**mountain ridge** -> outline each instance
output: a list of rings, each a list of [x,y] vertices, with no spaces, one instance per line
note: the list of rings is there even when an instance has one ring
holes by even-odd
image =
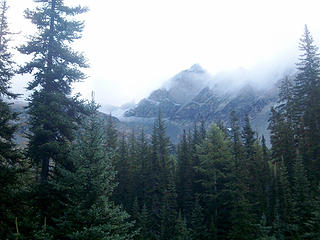
[[[146,119],[151,119],[155,118],[160,110],[168,125],[172,124],[178,127],[182,134],[182,129],[191,127],[196,122],[203,118],[208,124],[212,122],[223,122],[228,128],[230,125],[229,119],[232,111],[236,112],[242,125],[245,114],[248,113],[251,120],[253,128],[257,131],[259,135],[266,135],[267,140],[269,134],[267,129],[270,110],[278,101],[278,83],[281,79],[278,73],[278,79],[269,79],[270,84],[265,83],[266,86],[258,82],[259,78],[256,85],[254,80],[255,74],[251,74],[250,71],[241,70],[242,74],[237,81],[236,74],[228,73],[211,75],[204,69],[199,64],[195,64],[188,69],[182,71],[166,82],[161,88],[157,89],[150,93],[149,97],[143,99],[134,107],[124,112],[120,120],[126,122],[129,118],[132,125],[133,118]],[[243,80],[245,75],[247,79]],[[192,91],[187,91],[192,88]]]

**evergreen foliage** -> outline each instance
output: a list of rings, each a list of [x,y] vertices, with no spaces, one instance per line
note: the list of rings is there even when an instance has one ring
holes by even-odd
[[[74,167],[71,171],[60,169],[60,174],[63,176],[58,184],[69,198],[65,201],[66,207],[64,215],[55,220],[58,229],[53,233],[56,239],[62,238],[66,236],[70,239],[132,239],[135,233],[132,229],[134,223],[129,221],[129,215],[118,206],[117,206],[110,200],[114,189],[116,185],[115,181],[115,171],[112,164],[110,152],[105,151],[106,138],[103,129],[104,124],[98,115],[97,107],[93,101],[88,105],[90,114],[84,121],[70,153],[70,158]]]
[[[31,135],[29,135],[28,154],[32,161],[33,167],[40,169],[38,186],[35,186],[36,204],[40,210],[40,224],[46,217],[48,226],[53,224],[53,219],[62,213],[62,207],[60,203],[64,197],[55,185],[58,167],[69,169],[73,167],[67,157],[70,144],[74,137],[74,132],[84,110],[80,101],[75,97],[71,97],[71,84],[85,78],[85,76],[79,69],[87,66],[85,62],[85,58],[79,53],[72,50],[70,44],[75,40],[80,38],[83,27],[83,22],[71,19],[74,16],[86,12],[87,8],[77,7],[67,7],[62,0],[37,0],[38,7],[34,10],[26,10],[25,15],[37,28],[37,33],[30,37],[28,42],[20,47],[19,51],[23,54],[32,56],[32,59],[19,69],[19,73],[31,73],[33,76],[33,80],[29,82],[28,89],[33,92],[29,100],[28,111],[30,118],[29,122]]]
[[[0,3],[0,239],[12,239],[17,234],[14,224],[17,214],[22,214],[25,208],[21,206],[22,200],[22,191],[23,183],[26,167],[22,162],[23,156],[14,141],[14,134],[16,130],[16,126],[13,122],[17,120],[17,114],[12,111],[10,105],[4,100],[9,98],[14,99],[19,95],[10,92],[10,85],[14,72],[13,68],[14,62],[8,44],[11,34],[8,27],[7,16],[7,12],[8,8],[6,0],[2,0]]]

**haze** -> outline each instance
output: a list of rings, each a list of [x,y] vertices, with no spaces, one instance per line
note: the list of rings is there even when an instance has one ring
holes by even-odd
[[[98,102],[105,104],[119,105],[146,97],[154,89],[162,86],[165,81],[182,70],[188,68],[196,62],[212,74],[224,71],[232,71],[239,68],[254,69],[266,69],[266,75],[280,69],[293,68],[298,56],[298,43],[303,30],[303,25],[307,24],[317,44],[320,38],[319,9],[320,4],[315,0],[294,1],[286,0],[236,0],[232,1],[210,0],[160,0],[119,0],[115,1],[97,0],[92,1],[78,0],[69,0],[70,5],[79,4],[90,7],[90,11],[80,17],[86,22],[83,38],[77,41],[74,47],[84,52],[89,61],[91,67],[86,70],[88,78],[85,82],[75,85],[74,92],[80,92],[84,97],[88,97],[93,90]],[[35,31],[31,24],[23,18],[23,12],[25,8],[34,6],[33,0],[8,0],[10,8],[8,19],[13,32],[22,32],[14,37],[13,45],[18,45],[25,41],[27,36]],[[14,91],[23,92],[27,81],[31,76],[16,76],[13,85]],[[15,57],[20,64],[26,59],[15,52]]]

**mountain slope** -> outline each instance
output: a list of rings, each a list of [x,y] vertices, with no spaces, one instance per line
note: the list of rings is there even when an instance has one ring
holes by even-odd
[[[270,79],[270,84],[255,84],[255,79],[256,75],[244,70],[238,71],[238,75],[233,73],[219,74],[212,76],[197,64],[188,69],[183,71],[175,76],[166,83],[163,87],[152,92],[148,98],[143,99],[134,107],[125,112],[122,121],[130,121],[132,126],[134,121],[140,122],[144,119],[151,119],[157,116],[160,110],[169,127],[176,126],[182,131],[183,128],[188,128],[198,121],[202,118],[208,123],[222,121],[228,126],[230,114],[234,109],[242,122],[245,114],[248,113],[252,121],[253,127],[261,134],[268,135],[267,128],[267,121],[269,117],[270,107],[277,103],[278,90],[275,83],[280,79]],[[257,77],[256,81],[260,82]]]

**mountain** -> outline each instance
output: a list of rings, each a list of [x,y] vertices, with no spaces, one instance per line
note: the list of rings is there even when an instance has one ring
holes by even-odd
[[[157,115],[160,110],[167,123],[168,129],[168,134],[173,142],[176,142],[178,136],[184,128],[188,129],[202,118],[208,123],[222,121],[228,128],[230,115],[233,110],[238,114],[241,123],[243,121],[245,113],[249,114],[253,128],[258,132],[260,136],[263,134],[268,138],[268,133],[267,128],[269,115],[271,107],[276,104],[278,96],[278,90],[277,83],[283,74],[271,74],[269,80],[266,75],[262,81],[261,75],[242,69],[232,72],[227,72],[211,75],[199,65],[195,64],[190,68],[181,72],[166,82],[162,88],[154,90],[148,97],[143,99],[134,107],[124,112],[120,121],[130,123],[132,127],[136,124],[143,128],[143,122],[148,130],[150,128],[150,124]]]
[[[120,133],[129,134],[134,128],[137,133],[143,128],[148,138],[150,137],[153,127],[154,118],[158,115],[159,108],[166,123],[167,130],[167,134],[173,143],[177,143],[184,129],[188,130],[203,118],[208,126],[211,122],[217,122],[222,121],[228,129],[230,115],[233,110],[237,113],[241,123],[243,123],[244,115],[248,113],[251,120],[252,127],[258,132],[259,136],[264,135],[268,141],[269,137],[269,133],[267,129],[269,116],[271,107],[277,103],[278,95],[278,82],[285,74],[281,72],[277,73],[267,74],[259,69],[260,74],[243,69],[239,69],[235,71],[223,72],[212,76],[197,63],[190,68],[179,73],[164,83],[162,87],[153,91],[148,97],[143,99],[137,104],[130,103],[119,107],[108,105],[103,105],[100,110],[101,112],[101,117],[106,119],[108,114],[112,114],[114,123],[115,123]],[[19,128],[15,136],[18,143],[24,146],[27,142],[25,135],[28,131],[27,121],[28,117],[25,107],[27,102],[21,101],[15,101],[11,109],[20,113],[18,122]]]

